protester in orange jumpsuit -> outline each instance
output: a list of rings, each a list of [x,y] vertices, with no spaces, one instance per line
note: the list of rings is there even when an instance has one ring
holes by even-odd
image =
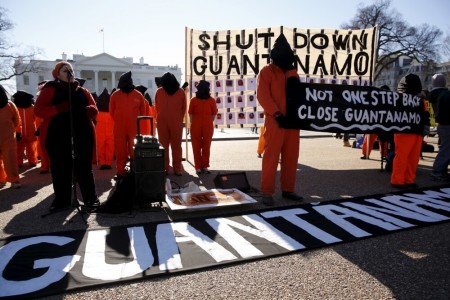
[[[298,81],[298,75],[293,65],[295,59],[294,54],[284,35],[282,33],[276,40],[273,48],[270,53],[271,63],[263,67],[258,75],[257,84],[257,98],[265,113],[264,154],[262,162],[261,190],[263,194],[262,200],[265,205],[274,205],[273,195],[275,191],[275,180],[277,171],[277,167],[281,157],[281,188],[283,197],[295,201],[301,201],[303,198],[295,193],[296,176],[299,153],[299,143],[300,133],[299,129],[285,129],[283,127],[286,122],[286,86],[289,77],[293,77]]]
[[[24,91],[17,91],[13,96],[13,100],[18,109],[21,118],[22,130],[21,140],[17,142],[17,163],[20,168],[23,164],[24,158],[24,152],[26,149],[26,155],[28,162],[28,164],[32,167],[36,166],[37,162],[37,139],[35,135],[36,131],[36,119],[34,111],[34,96]]]
[[[146,100],[148,104],[148,109],[147,116],[149,116],[153,118],[152,121],[152,123],[150,131],[150,135],[155,136],[156,134],[156,122],[157,116],[156,107],[153,105],[151,97],[148,93],[145,93],[144,97]]]
[[[364,139],[362,146],[362,154],[361,159],[369,159],[370,154],[373,148],[374,144],[378,138],[378,134],[365,134]],[[387,154],[388,147],[387,143],[383,143],[379,140],[378,139],[380,152],[381,157],[385,158]]]
[[[131,71],[129,71],[120,77],[117,90],[111,95],[110,100],[109,111],[114,123],[114,146],[116,158],[117,179],[123,177],[126,173],[126,163],[128,159],[133,159],[134,155],[133,147],[135,138],[137,133],[137,116],[145,116],[145,100],[141,93],[134,88]]]
[[[416,172],[420,157],[423,137],[422,133],[398,133],[394,134],[395,151],[395,155],[393,163],[393,168],[390,182],[393,187],[401,189],[417,187],[417,184],[414,183],[416,176]],[[414,74],[408,74],[400,80],[397,89],[399,93],[405,93],[420,97],[421,118],[421,126],[429,125],[429,117],[428,113],[425,109],[425,105],[421,96],[419,95],[422,89],[422,85],[419,77]]]
[[[145,114],[142,116],[150,116],[150,106],[149,102],[145,98],[145,96],[147,89],[148,88],[142,85],[139,85],[134,88],[141,93],[145,100]],[[142,120],[139,126],[140,126],[140,134],[143,135],[150,135],[150,129],[152,125],[156,125],[155,124],[151,124],[149,123],[151,122]]]
[[[112,169],[112,165],[114,160],[114,134],[113,130],[114,126],[114,122],[109,112],[110,95],[106,89],[106,87],[98,97],[97,106],[99,113],[96,119],[96,130],[97,152],[97,160],[101,170]]]
[[[155,104],[157,115],[157,128],[159,141],[165,150],[165,167],[166,173],[169,173],[170,167],[169,151],[171,151],[173,171],[175,175],[180,176],[182,175],[183,168],[182,163],[182,145],[183,121],[186,113],[187,105],[186,95],[184,91],[175,77],[172,73],[168,72],[162,76],[161,81],[162,87],[158,88],[155,95]]]
[[[20,139],[21,126],[21,122],[18,110],[14,103],[8,100],[8,95],[5,89],[0,84],[0,159],[3,160],[3,167],[0,166],[0,187],[5,185],[7,181],[10,182],[12,188],[19,188],[21,187],[17,161],[17,146],[16,139]]]
[[[264,153],[264,143],[265,145],[264,136],[265,128],[263,125],[260,130],[260,134],[258,142],[257,150],[257,154],[258,158],[262,158],[262,154]]]
[[[194,165],[197,174],[209,174],[210,158],[210,150],[214,129],[214,120],[218,111],[216,103],[210,94],[210,83],[201,79],[197,86],[196,96],[191,99],[188,112],[191,124],[190,127],[191,140],[194,158]]]
[[[45,143],[48,125],[51,119],[52,118],[42,118],[36,117],[36,123],[37,131],[34,133],[37,137],[37,144],[38,155],[41,161],[40,174],[45,174],[49,173],[50,167],[50,160],[47,152],[45,147]],[[40,92],[45,85],[49,81],[43,81],[38,84],[36,98],[39,96]]]

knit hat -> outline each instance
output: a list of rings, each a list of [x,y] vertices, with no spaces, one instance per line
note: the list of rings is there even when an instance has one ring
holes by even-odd
[[[432,80],[432,87],[435,88],[446,87],[446,79],[444,75],[440,73],[436,73],[438,74],[433,75]]]
[[[71,67],[72,69],[72,65],[66,61],[60,61],[55,65],[53,70],[52,71],[52,75],[54,79],[57,79],[59,74],[59,72],[63,66],[67,65]]]

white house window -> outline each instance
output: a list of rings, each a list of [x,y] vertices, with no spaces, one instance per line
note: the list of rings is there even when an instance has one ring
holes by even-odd
[[[24,85],[29,85],[29,76],[28,75],[24,75],[23,77],[23,81]]]

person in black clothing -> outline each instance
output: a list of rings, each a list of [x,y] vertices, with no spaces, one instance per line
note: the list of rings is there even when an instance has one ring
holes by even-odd
[[[64,60],[56,64],[52,72],[54,80],[46,83],[38,96],[35,107],[35,115],[48,120],[48,126],[45,146],[50,158],[53,186],[55,197],[49,211],[71,207],[71,200],[73,179],[78,183],[84,203],[88,210],[93,210],[100,205],[95,188],[94,176],[92,171],[93,155],[95,147],[95,136],[93,120],[97,115],[98,111],[93,98],[89,91],[82,87],[74,79],[72,65]]]

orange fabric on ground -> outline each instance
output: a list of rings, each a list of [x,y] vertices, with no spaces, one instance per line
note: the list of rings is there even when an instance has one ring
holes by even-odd
[[[0,109],[0,156],[3,161],[3,165],[6,176],[5,181],[12,182],[18,182],[20,178],[19,175],[17,161],[17,153],[16,132],[21,132],[21,122],[17,107],[12,102],[8,101],[8,103],[4,107]]]
[[[117,174],[124,175],[126,172],[125,167],[129,156],[131,160],[134,155],[133,150],[134,142],[137,132],[137,117],[145,115],[145,100],[141,93],[136,90],[132,90],[129,94],[125,93],[120,90],[116,90],[110,97],[109,112],[114,122],[114,146],[116,157],[116,162]]]
[[[29,165],[37,165],[37,158],[38,154],[37,149],[37,139],[35,135],[36,129],[36,118],[34,112],[34,105],[27,108],[17,108],[21,119],[22,127],[22,139],[17,142],[17,165],[23,165],[24,156],[24,152],[26,149],[26,155]]]
[[[262,161],[261,192],[266,195],[272,195],[275,190],[275,183],[277,168],[281,157],[280,169],[281,177],[281,190],[284,192],[295,192],[295,186],[299,152],[299,146],[300,130],[296,129],[288,129],[280,128],[273,115],[278,111],[285,115],[286,113],[286,82],[288,77],[299,77],[295,70],[285,72],[280,68],[272,63],[262,68],[258,76],[257,93],[257,98],[265,113],[264,154]]]
[[[114,122],[109,112],[103,112],[99,111],[96,120],[96,128],[97,154],[97,160],[99,165],[107,165],[111,166],[113,164],[114,156],[114,134],[113,130],[114,126]]]
[[[194,166],[196,170],[208,168],[210,161],[210,150],[214,129],[214,118],[218,111],[215,100],[211,97],[208,99],[200,99],[195,97],[191,99],[188,112],[190,116],[191,124],[190,128],[191,140],[194,158]]]
[[[264,138],[265,126],[262,126],[260,129],[260,134],[258,142],[257,150],[257,154],[262,155],[264,152],[264,145],[265,141]]]
[[[169,95],[162,87],[157,90],[155,97],[155,104],[157,115],[157,124],[158,138],[160,143],[165,149],[165,171],[169,173],[170,167],[169,151],[171,151],[173,169],[175,173],[179,173],[183,171],[182,160],[182,145],[183,121],[186,113],[187,105],[186,96],[184,90],[180,88],[172,95]]]
[[[395,150],[395,155],[393,163],[393,169],[391,177],[391,184],[399,185],[410,184],[414,183],[416,176],[416,172],[419,161],[422,144],[423,136],[415,134],[410,134],[400,133],[398,134],[394,134]]]

